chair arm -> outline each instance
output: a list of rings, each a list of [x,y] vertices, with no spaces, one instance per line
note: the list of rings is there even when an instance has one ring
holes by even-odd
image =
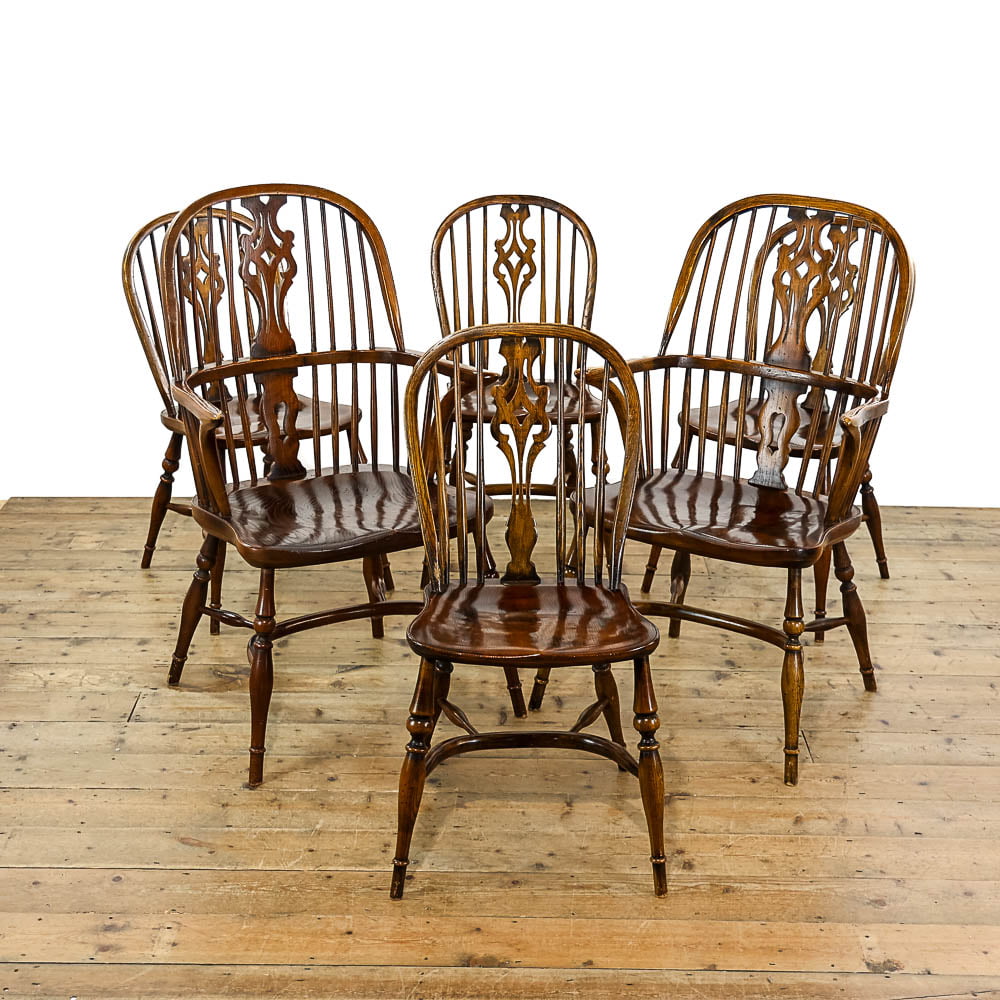
[[[172,389],[173,396],[179,407],[183,419],[200,501],[208,504],[222,516],[228,516],[230,512],[224,472],[218,446],[217,430],[223,423],[223,414],[219,409],[183,385],[173,384]]]
[[[842,415],[840,421],[844,434],[829,495],[827,521],[832,524],[846,516],[856,497],[868,465],[878,423],[888,410],[889,399],[878,398],[861,404]],[[876,421],[876,425],[869,434],[863,435],[862,431],[871,421]]]

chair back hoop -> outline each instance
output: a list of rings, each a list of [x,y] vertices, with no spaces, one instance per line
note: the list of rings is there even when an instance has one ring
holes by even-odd
[[[550,199],[528,195],[495,195],[474,199],[455,209],[440,225],[434,237],[431,252],[432,281],[442,336],[466,328],[500,322],[536,322],[576,325],[589,330],[592,319],[597,276],[597,250],[590,231],[583,219],[568,207]],[[551,360],[541,357],[541,378],[554,380]]]
[[[554,477],[555,509],[554,578],[560,584],[571,571],[582,584],[588,578],[587,526],[595,525],[590,555],[593,582],[615,588],[620,586],[625,533],[636,483],[639,452],[639,400],[629,365],[612,346],[587,330],[562,324],[513,323],[482,326],[453,333],[425,352],[407,384],[404,406],[407,441],[427,559],[430,587],[438,593],[450,585],[485,582],[487,450],[501,457],[510,481],[511,505],[504,540],[508,556],[500,583],[537,583],[542,579],[533,553],[539,538],[532,505],[546,476]],[[463,448],[454,449],[446,436],[459,423],[471,423],[468,457]],[[540,360],[544,350],[555,360],[555,382],[551,387],[540,380]],[[500,376],[487,372],[486,359],[491,345],[504,362]],[[571,417],[567,400],[589,395],[591,410],[585,421],[585,407],[579,404]],[[565,360],[574,355],[581,363],[567,377]],[[472,352],[473,364],[463,365],[463,353]],[[468,524],[472,531],[454,531],[455,524]],[[617,406],[611,401],[613,383],[619,398]]]
[[[846,433],[841,417],[874,398],[887,400],[913,293],[914,273],[906,248],[892,226],[876,212],[848,202],[789,195],[759,195],[728,205],[705,222],[689,246],[672,299],[659,355],[692,358],[687,364],[660,367],[666,387],[640,386],[649,408],[658,394],[660,442],[655,442],[652,413],[646,413],[644,466],[648,469],[668,467],[740,477],[743,450],[757,453],[749,484],[765,489],[826,494],[831,490]],[[880,417],[866,424],[858,442],[864,452],[870,451]],[[678,439],[668,443],[675,409]],[[642,377],[649,383],[656,370],[650,367]],[[719,361],[744,363],[742,367],[715,364]],[[867,466],[862,466],[854,494]],[[793,476],[785,479],[791,461]]]
[[[162,239],[160,267],[170,364],[174,374],[175,396],[199,425],[192,458],[201,484],[225,482],[228,488],[320,474],[321,470],[386,462],[406,468],[401,443],[399,364],[409,366],[415,357],[405,353],[397,299],[384,244],[372,220],[353,202],[325,189],[300,185],[258,185],[224,190],[201,198],[173,217]],[[193,391],[214,414],[215,427],[206,433],[206,413],[189,398]],[[389,387],[377,385],[376,371],[390,368]],[[222,513],[225,498],[214,488],[212,505]],[[199,461],[220,467],[210,473]]]

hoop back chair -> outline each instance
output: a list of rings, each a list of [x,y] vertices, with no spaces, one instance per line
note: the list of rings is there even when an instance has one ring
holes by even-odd
[[[386,554],[422,545],[401,430],[402,388],[417,356],[404,351],[397,302],[387,255],[375,224],[359,207],[338,194],[310,186],[268,185],[229,189],[200,199],[173,218],[163,241],[161,268],[169,342],[178,379],[172,387],[185,427],[198,495],[191,512],[206,536],[183,608],[169,682],[178,684],[195,628],[203,615],[253,632],[249,645],[251,719],[250,786],[262,782],[265,730],[273,680],[272,645],[280,637],[322,625],[369,617],[378,636],[386,614],[416,614],[420,601],[387,601],[382,568]],[[275,569],[341,561],[361,558],[369,600],[353,606],[275,620]],[[207,579],[222,542],[233,545],[246,562],[261,572],[254,618],[204,606]],[[198,292],[207,283],[196,265],[201,219],[207,220],[204,250],[223,268],[224,287],[204,298]],[[332,412],[350,414],[349,441],[323,432],[321,393],[328,395]],[[253,221],[249,232],[237,222],[237,211]]]
[[[905,247],[889,223],[874,212],[846,202],[770,194],[735,202],[708,220],[690,245],[673,298],[661,355],[631,363],[643,399],[641,476],[629,528],[630,538],[675,551],[670,601],[640,602],[643,613],[708,624],[764,640],[784,649],[781,683],[785,725],[785,782],[797,782],[798,732],[804,681],[801,635],[847,626],[867,691],[876,690],[865,619],[845,541],[863,521],[854,505],[884,413],[913,293],[914,273]],[[752,565],[785,568],[788,580],[782,629],[685,604],[692,554]],[[803,621],[801,571],[831,557],[843,599],[843,616]],[[667,353],[668,344],[681,346],[679,353]]]
[[[431,262],[432,283],[442,336],[467,328],[499,322],[532,322],[564,324],[590,329],[597,281],[597,251],[589,228],[577,212],[551,199],[528,195],[494,195],[471,200],[452,211],[439,226],[432,243]],[[564,406],[571,424],[576,419],[580,401],[572,375],[575,360],[569,356],[562,383],[567,396]],[[540,384],[548,385],[549,417],[555,414],[555,359],[546,357],[543,340],[539,374]],[[600,407],[584,385],[583,401],[584,417],[592,435],[596,433]],[[527,708],[540,709],[549,674],[537,672]],[[472,432],[474,413],[471,394],[463,402],[463,448]],[[567,482],[574,482],[576,455],[572,447],[565,452]],[[509,482],[491,483],[486,491],[494,495],[510,493]],[[519,686],[512,691],[516,715],[525,716]],[[494,411],[492,398],[486,398],[483,419],[490,421]],[[550,483],[534,486],[539,494],[555,492]],[[452,424],[444,429],[446,443],[451,444]],[[487,357],[485,365],[502,364],[502,359]],[[487,549],[488,571],[493,573],[492,558]],[[455,482],[454,461],[449,473]]]
[[[656,894],[666,892],[663,828],[663,778],[655,733],[659,724],[647,659],[659,640],[656,628],[636,612],[621,581],[626,526],[637,474],[639,420],[637,392],[626,363],[612,347],[587,330],[555,324],[503,324],[471,328],[449,336],[428,350],[413,371],[405,396],[406,429],[429,576],[423,608],[407,629],[408,643],[421,660],[407,728],[410,738],[400,776],[398,834],[391,889],[394,899],[402,896],[411,839],[426,777],[443,760],[470,751],[520,747],[565,747],[602,755],[638,777],[649,833]],[[568,732],[479,732],[463,710],[449,700],[451,674],[456,663],[500,667],[593,667],[596,698]],[[509,557],[500,577],[487,575],[485,462],[487,445],[500,449],[510,472],[511,506],[502,545]],[[458,522],[473,515],[464,506],[471,499],[476,512],[471,533],[450,537],[450,500],[445,488],[450,457],[442,430],[471,395],[474,408],[468,458],[463,448],[453,454],[459,483],[472,471],[474,488],[457,494]],[[570,420],[565,381],[571,377],[582,394],[583,370],[566,373],[569,357],[599,362],[596,472],[586,472],[587,422],[580,407]],[[638,761],[625,749],[612,663],[633,660],[635,676],[635,726],[641,736]],[[536,555],[539,532],[532,504],[537,482],[554,473],[554,483],[554,528],[552,549]],[[588,487],[606,518],[607,531],[596,533],[589,551],[582,504]],[[442,714],[463,732],[430,747],[436,724]],[[540,378],[543,351],[556,361],[553,392]],[[486,365],[490,347],[496,348],[504,366],[499,378],[490,379]],[[572,485],[564,477],[569,446],[578,449]],[[582,731],[603,716],[611,739]],[[608,407],[609,380],[621,387],[618,410]],[[471,384],[463,379],[462,357],[472,349]],[[576,577],[568,576],[564,554],[570,548],[575,554]],[[621,478],[612,492],[607,481],[614,462]]]

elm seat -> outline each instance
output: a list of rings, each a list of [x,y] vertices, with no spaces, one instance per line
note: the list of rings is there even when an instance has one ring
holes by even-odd
[[[852,535],[863,518],[858,507],[851,507],[848,516],[831,525],[827,525],[828,503],[825,497],[815,498],[791,492],[756,487],[745,481],[669,469],[643,479],[637,487],[628,536],[642,542],[673,549],[687,549],[697,537],[700,552],[708,557],[740,562],[741,553],[748,553],[751,564],[779,567],[804,567],[814,564],[826,548]],[[588,497],[588,521],[592,521],[592,500]],[[616,485],[608,487],[609,492],[618,490]]]
[[[477,586],[452,586],[437,594],[428,591],[424,608],[408,627],[407,638],[412,649],[427,660],[534,668],[541,660],[558,656],[560,663],[567,666],[619,661],[649,655],[658,644],[659,634],[655,626],[635,610],[624,587],[616,590],[593,584],[503,584],[493,579]]]
[[[413,548],[423,544],[412,481],[407,473],[384,466],[360,466],[357,473],[349,469],[312,478],[260,483],[238,489],[229,494],[230,517],[223,518],[195,505],[194,518],[201,526],[234,545],[251,566],[278,567],[329,562],[334,552],[338,560],[365,557],[374,551],[389,553]],[[477,513],[473,491],[466,491],[469,525]],[[452,533],[455,525],[455,490],[448,489]],[[487,521],[492,517],[493,503],[487,497],[485,513]]]

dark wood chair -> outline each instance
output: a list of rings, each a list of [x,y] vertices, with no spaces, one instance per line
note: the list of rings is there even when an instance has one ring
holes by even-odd
[[[183,422],[170,393],[171,376],[162,309],[160,270],[160,250],[165,232],[175,213],[167,213],[149,222],[134,235],[126,249],[122,266],[123,288],[132,319],[153,378],[163,404],[159,419],[170,435],[162,463],[162,470],[151,504],[149,529],[140,564],[143,569],[150,567],[160,528],[168,510],[186,516],[191,514],[190,503],[172,500],[174,476],[179,467],[183,440]],[[211,299],[224,295],[226,266],[222,265],[218,250],[208,259],[206,218],[195,220],[196,239],[192,248],[197,258],[194,265],[202,280],[193,288],[188,282],[183,286],[186,293],[196,292],[202,314],[211,308]],[[335,420],[329,402],[320,402],[320,434],[331,434],[335,423],[341,433],[349,430],[351,423],[350,407],[341,406]],[[221,584],[225,559],[225,546],[220,548],[212,574],[210,608],[221,608]],[[309,436],[312,413],[311,401],[307,398],[297,416],[300,436]],[[238,233],[250,233],[253,220],[234,212],[233,224]],[[252,413],[258,402],[252,393],[246,401]],[[218,635],[219,623],[214,618],[210,623],[211,632]],[[255,443],[263,443],[263,433],[257,429]],[[225,241],[219,238],[215,246],[223,250]]]
[[[785,782],[797,783],[798,735],[804,681],[802,635],[847,626],[867,691],[877,690],[864,613],[845,542],[864,520],[854,501],[864,480],[879,424],[889,405],[889,392],[913,292],[913,267],[897,233],[881,216],[859,206],[837,201],[777,195],[750,198],[730,205],[708,221],[691,244],[672,303],[667,332],[686,331],[681,351],[630,363],[643,398],[642,471],[629,526],[629,538],[674,551],[670,601],[641,601],[643,613],[708,624],[769,642],[784,649],[781,683],[785,726]],[[784,623],[780,629],[686,603],[692,554],[787,571]],[[842,594],[843,615],[828,619],[823,607],[809,623],[802,616],[801,573],[809,567],[829,568],[831,555]]]
[[[412,834],[425,781],[437,765],[459,753],[502,748],[561,747],[587,751],[606,757],[638,777],[650,840],[656,895],[666,892],[663,822],[663,776],[655,734],[659,724],[648,659],[658,642],[657,628],[636,612],[621,581],[625,533],[637,472],[639,419],[636,387],[625,362],[612,347],[585,329],[549,324],[508,324],[468,329],[450,336],[426,352],[410,378],[405,400],[406,429],[429,574],[424,606],[409,627],[406,638],[421,661],[407,726],[410,737],[400,777],[398,834],[391,888],[392,898],[402,897]],[[455,663],[499,667],[592,667],[596,697],[568,732],[479,732],[466,713],[449,699],[450,679]],[[486,428],[508,465],[512,499],[503,544],[511,556],[501,577],[488,577],[486,555]],[[457,494],[458,522],[474,518],[471,553],[468,534],[450,541],[451,502],[445,488],[451,455],[442,430],[463,405],[462,356],[471,347],[474,413],[468,448],[454,452],[458,482],[471,470],[476,488]],[[583,374],[569,370],[568,359],[599,362],[596,472],[586,470],[587,422],[580,408],[570,420],[565,385],[572,378],[578,395],[584,393]],[[538,535],[532,504],[537,482],[555,481],[554,514],[554,543],[549,574],[533,558]],[[635,681],[634,724],[640,734],[638,763],[625,748],[612,663],[633,660]],[[589,553],[581,503],[589,485],[597,508],[606,514],[607,533],[596,533]],[[551,414],[549,387],[540,380],[543,350],[555,361],[555,414]],[[430,746],[437,722],[442,714],[462,732]],[[498,379],[487,378],[488,347],[497,346],[504,368]],[[618,411],[609,410],[607,387],[613,377],[620,387]],[[602,716],[611,739],[583,731]],[[577,457],[572,485],[564,475],[571,444]],[[621,478],[613,489],[608,482],[611,462],[617,461]],[[575,578],[567,576],[565,554],[570,548],[575,556]],[[450,379],[438,366],[451,365]]]
[[[432,282],[442,336],[490,322],[549,322],[591,328],[597,277],[597,254],[594,240],[584,220],[568,207],[550,199],[527,195],[494,195],[471,200],[452,211],[439,226],[432,243],[431,260]],[[555,376],[552,359],[541,357],[540,383],[548,387],[549,417],[556,413]],[[581,402],[572,378],[563,378],[567,419],[575,422]],[[594,435],[601,406],[585,387],[582,397],[584,420]],[[527,708],[540,709],[549,672],[537,671]],[[465,447],[474,425],[473,395],[463,400]],[[494,482],[486,487],[490,495],[509,495],[510,482]],[[566,453],[566,481],[573,482],[575,457],[571,444]],[[519,686],[512,693],[516,715],[524,717],[526,712]],[[492,398],[486,398],[483,418],[489,423],[494,413]],[[554,486],[538,483],[535,488],[538,494],[554,495]],[[449,443],[453,430],[451,424],[443,430]],[[487,550],[488,572],[493,573],[492,557]],[[487,370],[495,359],[486,359]],[[454,482],[454,461],[450,471]]]
[[[810,360],[814,369],[823,370],[831,324],[846,322],[855,298],[854,278],[856,265],[847,273],[843,282],[839,284],[835,273],[840,260],[834,255],[829,258],[832,279],[831,286],[815,320],[808,328]],[[881,523],[881,513],[871,481],[873,473],[868,469],[862,479],[860,491],[863,516],[873,545],[880,577],[888,580],[890,576]],[[808,437],[813,406],[800,405],[798,414],[799,426],[790,443],[790,456],[802,458],[802,448]],[[816,572],[816,613],[819,618],[825,616],[827,583],[830,565],[827,558],[818,562]],[[659,353],[666,354],[675,335],[682,344],[685,330],[678,331],[679,312],[673,307],[668,316]],[[755,424],[757,405],[750,404],[748,422],[743,438],[743,446],[749,450],[758,450],[761,430]],[[660,547],[652,546],[641,588],[645,594],[651,590],[661,551]],[[690,432],[686,439],[689,448],[699,432],[701,417],[699,407],[693,407],[688,415]],[[714,440],[718,440],[719,414],[716,408],[710,408],[706,422],[706,433]],[[723,433],[728,444],[735,440],[735,404],[732,404]],[[795,222],[787,221],[772,234],[773,240],[780,240],[794,230]],[[704,250],[705,226],[691,244]],[[679,635],[680,621],[672,621],[670,628],[671,638]],[[769,196],[755,198],[762,210],[769,207]],[[842,436],[837,428],[832,448],[835,456]],[[824,634],[820,631],[814,636],[817,643],[823,643]],[[673,567],[672,580],[679,579],[678,567]],[[855,229],[851,237],[855,243],[860,233]],[[728,209],[724,209],[712,219],[726,215]]]
[[[387,601],[383,563],[388,554],[423,544],[401,431],[401,388],[418,356],[401,350],[402,335],[391,271],[381,238],[369,216],[347,199],[318,187],[285,185],[234,188],[201,198],[176,216],[163,237],[161,271],[168,339],[178,379],[171,388],[184,424],[198,492],[191,513],[206,535],[184,604],[168,682],[178,684],[196,626],[203,616],[253,631],[249,644],[251,721],[249,786],[262,782],[265,732],[273,678],[272,645],[280,637],[325,624],[369,618],[378,637],[385,615],[417,613],[421,601]],[[276,620],[274,579],[276,569],[362,559],[368,600],[352,606]],[[254,618],[204,605],[209,574],[224,542],[261,573]],[[219,293],[202,298],[203,277],[198,267],[203,219],[207,260],[220,259],[225,284]],[[350,413],[349,440],[342,444],[340,434],[325,434],[322,394],[328,394],[332,414]],[[237,221],[237,211],[253,221],[249,231]],[[470,500],[462,515],[476,508]]]

